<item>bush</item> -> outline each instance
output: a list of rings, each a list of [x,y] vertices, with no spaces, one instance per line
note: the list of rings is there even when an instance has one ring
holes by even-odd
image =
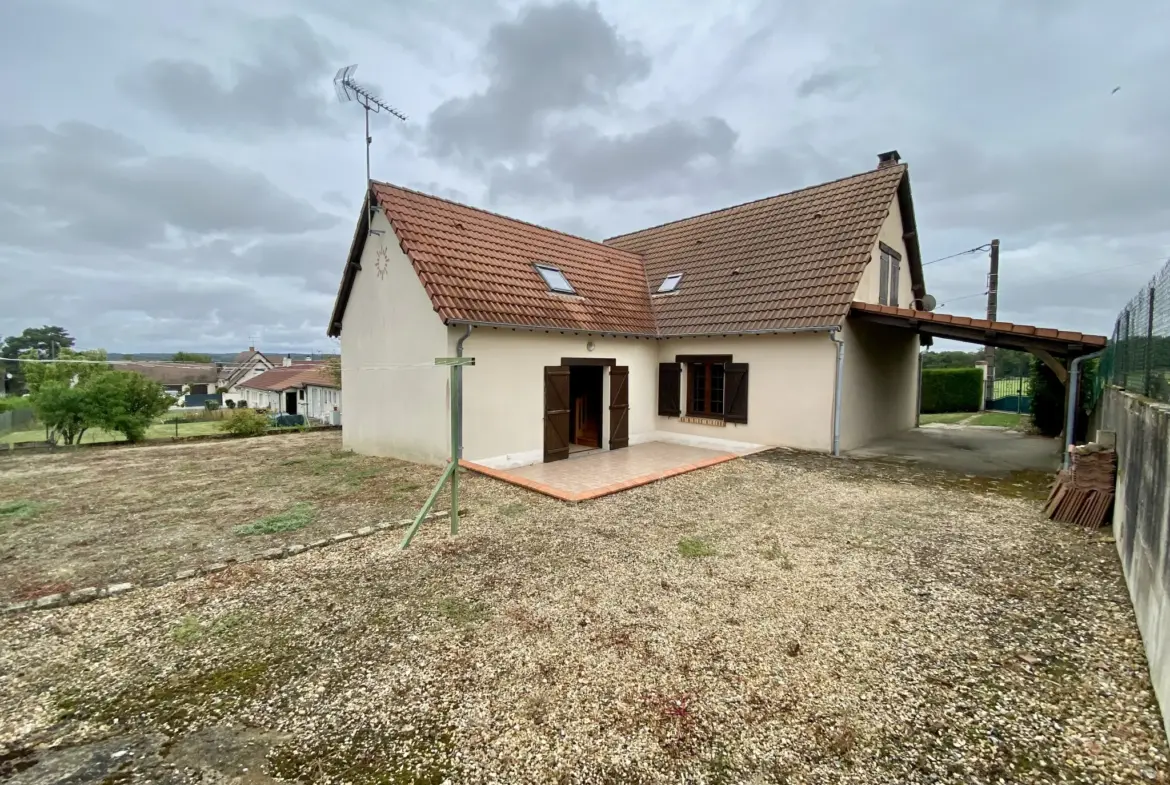
[[[933,413],[978,411],[982,402],[983,392],[983,376],[980,368],[950,368],[946,369],[923,369],[921,383],[921,413]]]
[[[8,397],[0,397],[0,413],[22,409],[32,409],[32,403],[30,398],[19,396],[10,396]]]
[[[1035,358],[1032,362],[1031,384],[1033,425],[1042,435],[1052,437],[1058,436],[1063,431],[1064,421],[1065,387],[1048,366]]]
[[[244,408],[237,408],[226,418],[221,422],[219,427],[226,432],[241,436],[257,436],[266,433],[269,427],[269,421],[267,417],[259,412]]]
[[[221,405],[220,402],[213,399],[209,399],[204,402],[204,407],[208,412],[219,410]]]
[[[107,371],[92,378],[80,387],[87,394],[92,424],[123,434],[128,442],[138,442],[145,438],[148,427],[160,416],[166,413],[174,402],[174,398],[166,393],[162,386],[140,374],[126,371]]]
[[[242,400],[237,403],[237,408],[248,408],[248,403],[246,400]]]
[[[236,407],[236,403],[234,400],[230,399],[228,400],[227,400],[225,405],[230,409],[235,409]]]

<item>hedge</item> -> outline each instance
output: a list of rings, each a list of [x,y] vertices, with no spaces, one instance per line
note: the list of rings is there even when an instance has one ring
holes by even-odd
[[[980,368],[948,368],[946,369],[923,369],[921,384],[921,413],[933,413],[979,411],[983,395],[983,375]]]

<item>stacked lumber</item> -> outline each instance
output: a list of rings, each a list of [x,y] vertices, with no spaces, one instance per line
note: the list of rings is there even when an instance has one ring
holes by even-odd
[[[1051,489],[1045,509],[1045,515],[1050,519],[1059,522],[1076,524],[1091,530],[1096,529],[1110,522],[1114,502],[1117,460],[1116,451],[1097,443],[1090,443],[1072,448],[1070,468],[1060,472]]]

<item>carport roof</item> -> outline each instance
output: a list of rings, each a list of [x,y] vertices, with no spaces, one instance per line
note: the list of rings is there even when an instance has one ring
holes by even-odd
[[[1094,352],[1106,346],[1107,338],[1103,336],[1025,325],[931,312],[854,301],[849,315],[864,320],[912,329],[924,335],[1024,351],[1039,349],[1060,357],[1074,357]]]

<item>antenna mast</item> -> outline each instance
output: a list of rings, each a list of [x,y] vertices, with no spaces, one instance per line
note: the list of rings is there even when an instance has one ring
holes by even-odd
[[[339,103],[356,101],[364,108],[365,120],[366,168],[366,186],[368,190],[371,177],[370,168],[370,147],[372,140],[369,129],[369,112],[380,113],[384,112],[402,121],[407,121],[407,116],[385,103],[371,88],[353,80],[353,75],[357,68],[356,64],[338,69],[334,79],[334,84]]]

